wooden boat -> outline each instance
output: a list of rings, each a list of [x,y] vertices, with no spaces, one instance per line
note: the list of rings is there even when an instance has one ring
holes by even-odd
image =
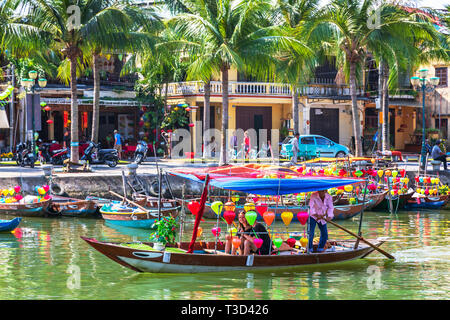
[[[20,223],[22,219],[21,217],[16,217],[16,218],[9,220],[0,220],[0,232],[10,232],[17,228]]]
[[[95,249],[109,258],[123,266],[138,272],[167,273],[194,273],[217,272],[254,271],[278,270],[318,265],[342,262],[366,257],[375,249],[361,242],[355,250],[354,248],[355,241],[351,240],[345,241],[329,241],[332,245],[337,249],[333,252],[266,255],[252,255],[246,256],[225,254],[218,252],[213,254],[215,242],[200,243],[196,242],[194,248],[194,254],[174,251],[167,247],[165,251],[159,251],[150,247],[154,245],[148,242],[149,250],[137,249],[115,243],[99,241],[95,239],[82,237],[85,241]],[[186,241],[177,245],[178,248],[187,249],[189,245]],[[386,240],[378,239],[370,242],[378,246]],[[223,250],[223,245],[218,244],[218,250]],[[213,250],[207,252],[208,248]]]
[[[443,207],[448,203],[449,199],[449,195],[441,195],[436,197],[432,196],[425,196],[419,197],[421,196],[414,197],[414,194],[411,198],[406,201],[405,205],[405,209],[439,209]]]
[[[334,208],[334,216],[332,220],[344,220],[352,218],[361,213],[361,211],[371,204],[374,200],[370,200],[363,204],[362,202],[357,204],[350,205],[349,203],[348,205],[336,206]]]
[[[97,203],[93,200],[85,200],[66,197],[56,196],[52,196],[52,203],[49,207],[48,211],[59,212],[62,216],[75,217],[92,217],[98,215],[98,207]]]
[[[142,206],[153,210],[157,210],[158,208],[159,203],[159,199],[156,197],[141,195],[135,195],[133,201]],[[166,214],[170,213],[171,214],[177,214],[177,212],[180,208],[180,206],[178,201],[179,200],[162,198],[161,201],[161,205],[165,213]]]
[[[40,217],[53,216],[57,216],[60,214],[52,214],[47,211],[48,206],[52,203],[52,200],[50,199],[39,202],[34,202],[38,198],[34,196],[26,196],[25,198],[17,202],[11,203],[0,203],[0,213],[10,215],[26,217]]]
[[[367,210],[371,210],[372,209],[381,203],[387,194],[388,190],[385,191],[380,193],[368,194],[366,196],[366,201],[368,201],[367,206],[363,209]],[[348,205],[349,203],[349,199],[347,198],[341,197],[337,199],[336,200],[335,205]],[[360,202],[364,201],[364,196],[359,194],[358,199],[359,203]]]
[[[412,189],[409,189],[407,193],[399,195],[392,195],[391,198],[394,207],[400,209],[404,209],[405,207],[406,202],[411,199],[414,192]],[[377,211],[389,211],[389,195],[387,192],[385,196],[379,203],[379,204],[372,208],[372,210]],[[399,201],[398,205],[397,201]]]
[[[128,206],[123,206],[119,204],[113,204],[111,205],[105,205],[100,208],[100,212],[103,218],[108,223],[115,225],[134,228],[147,229],[151,229],[152,225],[158,218],[158,209],[153,209],[146,211]],[[171,216],[175,217],[178,215],[178,211],[175,211],[171,208],[161,208],[161,217],[167,216]]]

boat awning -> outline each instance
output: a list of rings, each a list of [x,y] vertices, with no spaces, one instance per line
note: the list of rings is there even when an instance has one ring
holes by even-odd
[[[185,170],[172,170],[167,173],[201,183],[205,182],[204,181],[207,174],[210,178],[210,185],[218,188],[260,195],[280,195],[323,190],[335,187],[364,182],[364,179],[352,178],[344,178],[324,176],[313,176],[303,175],[289,168],[251,164],[244,166],[228,166],[217,168],[212,168]]]

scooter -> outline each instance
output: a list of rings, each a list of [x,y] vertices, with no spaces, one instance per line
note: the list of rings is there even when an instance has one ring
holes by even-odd
[[[96,144],[90,141],[88,146],[85,150],[83,155],[80,160],[88,161],[90,165],[91,164],[106,164],[110,167],[116,167],[119,161],[118,154],[117,150],[113,149],[101,149],[101,143]],[[97,150],[95,153],[95,148]]]
[[[68,149],[63,147],[55,141],[50,142],[52,143],[40,143],[39,148],[39,159],[41,163],[50,163],[54,165],[59,165],[63,164],[64,160],[68,158]]]
[[[136,163],[140,165],[146,156],[148,149],[148,145],[145,141],[141,140],[137,142],[137,144],[134,156],[135,162]]]
[[[36,159],[34,155],[31,150],[31,147],[27,146],[31,143],[24,144],[26,143],[19,143],[16,147],[16,152],[14,156],[17,164],[23,167],[28,165],[32,168],[34,168],[34,166]]]

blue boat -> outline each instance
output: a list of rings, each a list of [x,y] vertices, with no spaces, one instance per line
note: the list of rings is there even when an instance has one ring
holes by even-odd
[[[11,220],[0,220],[0,232],[10,232],[17,228],[20,223],[22,219],[21,217],[17,217]]]
[[[405,204],[405,209],[439,209],[443,207],[447,204],[449,200],[449,196],[447,195],[439,195],[441,196],[433,197],[418,197],[415,199],[408,200]]]

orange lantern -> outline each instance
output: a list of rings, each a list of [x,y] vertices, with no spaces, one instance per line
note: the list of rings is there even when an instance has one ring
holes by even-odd
[[[227,211],[235,211],[235,203],[230,201],[228,202],[226,202],[224,206],[224,210]]]

